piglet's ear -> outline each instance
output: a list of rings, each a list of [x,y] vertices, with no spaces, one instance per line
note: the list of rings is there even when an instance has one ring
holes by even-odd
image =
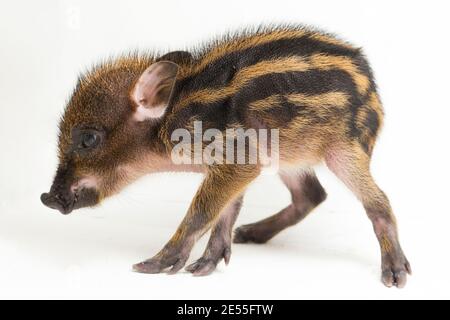
[[[144,71],[136,83],[131,92],[131,97],[137,107],[134,116],[137,121],[143,121],[147,119],[153,119],[161,117],[164,113],[167,107],[175,82],[176,77],[178,70],[178,65],[172,62],[166,61],[161,61],[153,64]]]

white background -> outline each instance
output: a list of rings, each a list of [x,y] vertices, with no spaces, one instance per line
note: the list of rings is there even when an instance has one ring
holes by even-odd
[[[8,1],[2,0],[0,10],[0,298],[245,298],[249,299],[308,298],[450,298],[450,262],[448,246],[450,242],[450,212],[448,204],[449,158],[449,77],[448,1],[244,1],[240,0],[214,1]],[[209,277],[197,278],[183,272],[174,276],[131,273],[131,265],[155,254],[169,238],[183,216],[202,177],[192,174],[171,174],[148,176],[94,210],[80,210],[67,217],[44,207],[39,200],[40,193],[48,190],[56,167],[56,144],[57,122],[76,80],[77,74],[102,58],[134,48],[168,50],[189,47],[227,30],[263,22],[290,22],[318,25],[364,47],[375,71],[386,110],[385,127],[373,156],[373,174],[389,197],[399,221],[401,241],[414,273],[403,290],[385,288],[379,280],[380,273],[378,244],[362,207],[337,179],[324,168],[318,168],[318,174],[329,195],[328,200],[302,223],[284,232],[265,245],[234,245],[230,266],[219,265],[218,270]],[[249,190],[237,225],[252,222],[274,213],[289,203],[289,194],[275,176],[262,176]],[[203,239],[194,249],[190,260],[200,257],[207,239]]]

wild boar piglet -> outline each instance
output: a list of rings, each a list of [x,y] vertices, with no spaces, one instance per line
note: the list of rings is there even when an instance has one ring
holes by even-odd
[[[327,197],[313,170],[314,165],[323,162],[361,201],[373,226],[381,248],[382,281],[387,286],[403,287],[411,268],[399,244],[396,222],[387,197],[374,181],[369,169],[372,152],[383,121],[383,110],[370,67],[361,50],[331,35],[308,28],[291,26],[267,26],[226,35],[192,51],[174,51],[164,55],[130,54],[101,63],[80,78],[67,105],[60,124],[59,145],[59,165],[50,191],[40,196],[44,204],[65,214],[79,208],[94,206],[145,174],[166,171],[192,171],[204,173],[204,179],[178,229],[163,249],[152,258],[134,266],[135,271],[146,273],[176,272],[183,268],[197,239],[211,228],[211,236],[203,256],[185,269],[196,275],[210,274],[222,259],[229,262],[231,252],[232,230],[241,206],[245,190],[267,164],[260,156],[263,144],[257,143],[251,134],[263,132],[271,143],[265,150],[292,196],[292,204],[269,218],[237,228],[234,234],[234,243],[265,243],[284,229],[299,222]],[[256,152],[256,161],[251,152]]]

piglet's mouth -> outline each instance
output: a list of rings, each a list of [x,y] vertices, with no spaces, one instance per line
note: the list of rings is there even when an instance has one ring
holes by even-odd
[[[99,201],[99,194],[95,189],[91,188],[84,188],[82,189],[78,189],[72,190],[64,194],[51,192],[47,193],[43,193],[40,198],[43,204],[48,207],[59,211],[63,214],[66,215],[70,214],[73,210],[85,207],[95,206]]]
[[[78,200],[79,195],[75,193],[70,196],[63,196],[59,194],[43,193],[40,198],[42,203],[46,206],[52,209],[59,210],[62,214],[66,215],[72,212]]]

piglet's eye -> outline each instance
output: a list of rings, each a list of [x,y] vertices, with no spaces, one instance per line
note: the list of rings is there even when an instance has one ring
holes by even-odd
[[[81,147],[84,148],[91,148],[97,145],[99,138],[100,137],[96,134],[92,132],[85,132],[87,133],[83,133],[81,139]]]

